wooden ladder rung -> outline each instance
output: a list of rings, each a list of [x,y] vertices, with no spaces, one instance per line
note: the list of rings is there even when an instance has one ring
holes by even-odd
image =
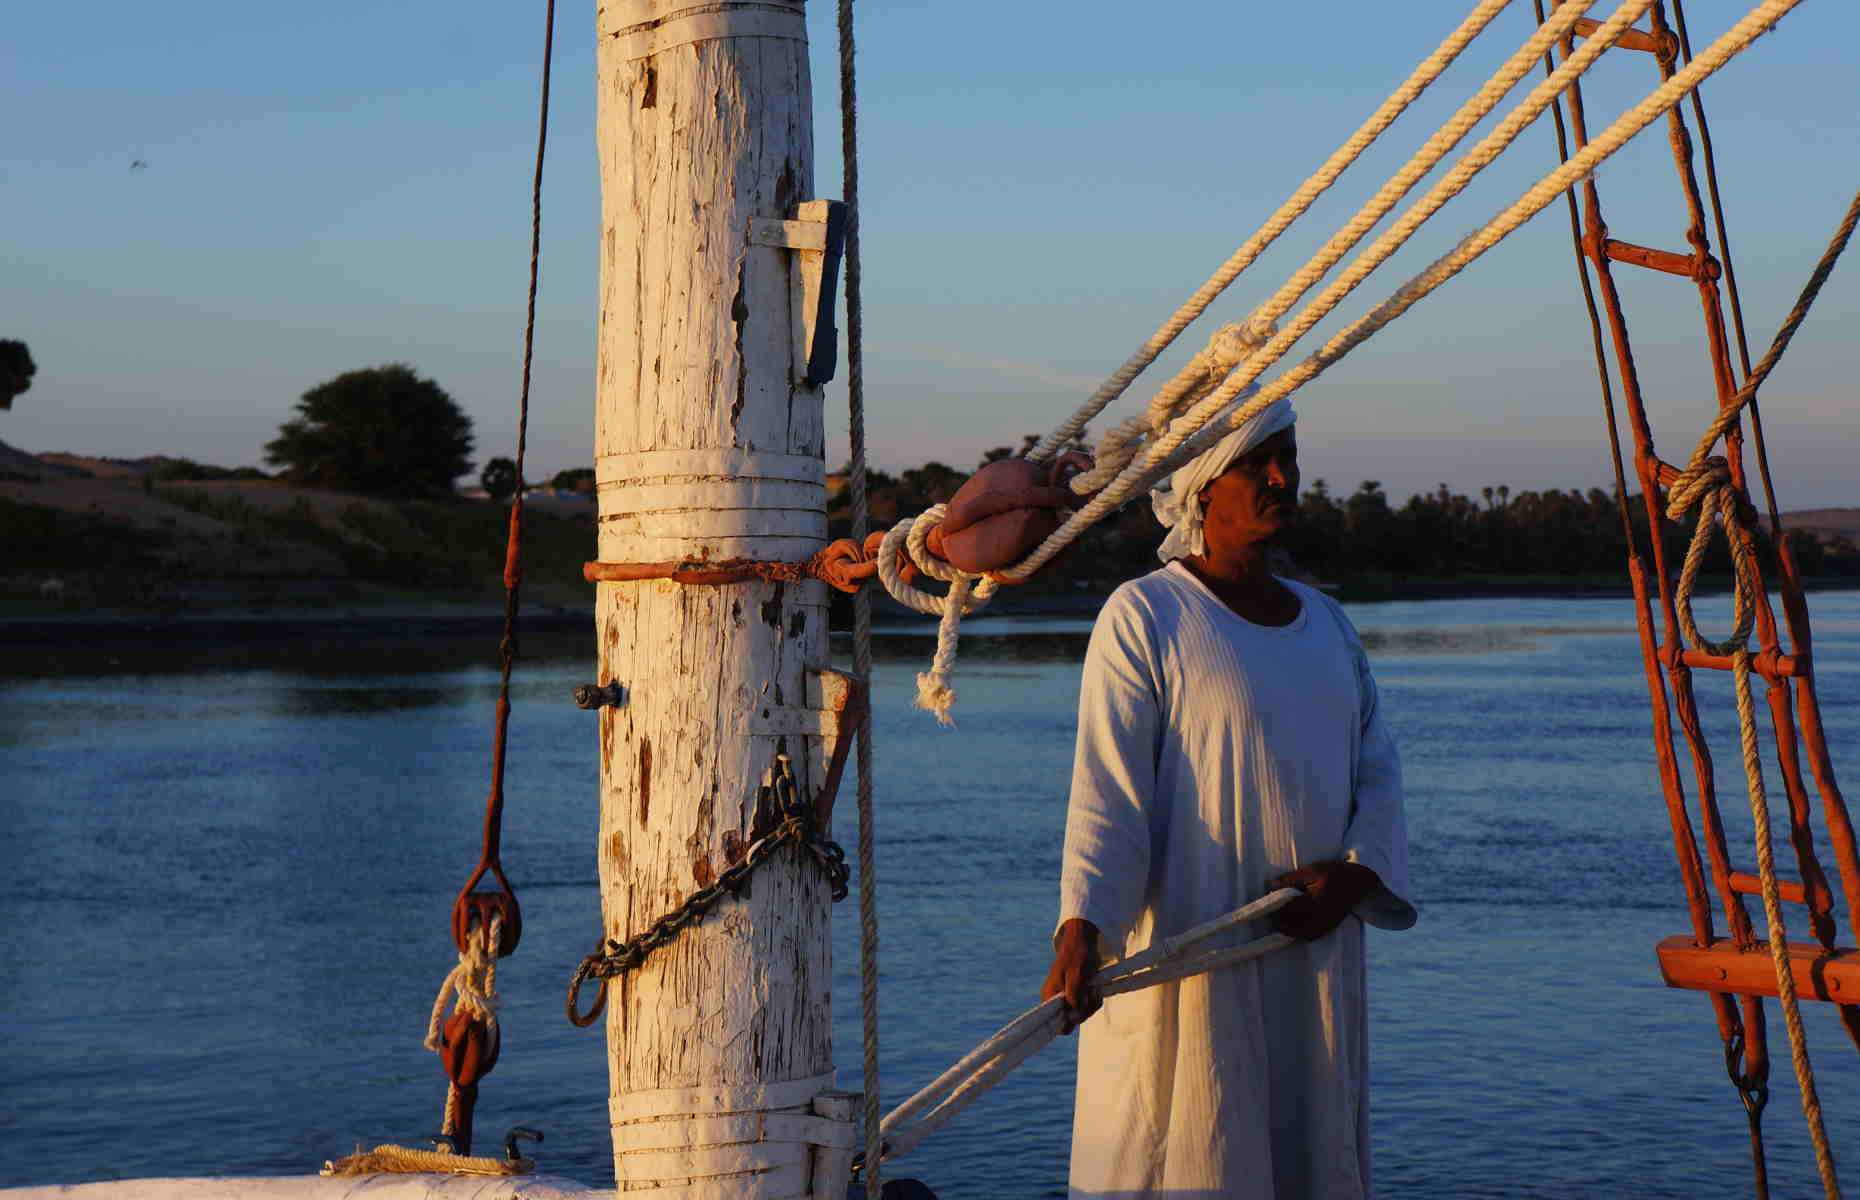
[[[1603,242],[1603,254],[1616,261],[1686,278],[1716,280],[1721,274],[1720,264],[1709,255],[1703,256],[1661,250],[1607,238]]]
[[[1670,39],[1637,29],[1631,28],[1623,32],[1614,45],[1620,48],[1648,52],[1660,57],[1664,51],[1666,56],[1671,57],[1673,49]],[[1602,25],[1601,21],[1591,18],[1580,18],[1573,25],[1574,36],[1589,37]]]
[[[1798,655],[1760,651],[1751,656],[1751,669],[1761,677],[1772,680],[1781,677],[1793,678],[1803,673],[1803,666]],[[1734,669],[1733,656],[1713,654],[1695,649],[1682,649],[1676,657],[1688,668],[1729,671]],[[1668,654],[1669,665],[1673,654],[1669,649]]]
[[[1729,939],[1717,939],[1701,949],[1689,935],[1666,938],[1656,946],[1663,979],[1669,987],[1776,998],[1778,991],[1775,967],[1766,945],[1760,943],[1750,951],[1741,950]],[[1860,952],[1849,948],[1831,952],[1816,944],[1791,942],[1787,945],[1797,996],[1845,1004],[1860,1003]]]
[[[1738,871],[1730,872],[1729,882],[1732,891],[1748,895],[1761,895],[1761,881],[1759,877]],[[1804,885],[1797,882],[1778,880],[1778,887],[1780,898],[1793,903],[1803,904],[1807,903]]]

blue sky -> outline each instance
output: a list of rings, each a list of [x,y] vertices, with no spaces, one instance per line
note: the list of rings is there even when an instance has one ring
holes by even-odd
[[[91,5],[30,5],[13,14],[0,60],[0,110],[9,114],[0,195],[0,336],[26,339],[41,367],[35,386],[0,418],[0,438],[25,449],[128,456],[161,453],[252,465],[304,390],[345,369],[401,360],[438,380],[477,421],[479,460],[513,450],[541,4],[464,6],[337,0],[307,9],[209,0],[173,7],[105,0]],[[896,0],[861,8],[860,76],[870,434],[876,463],[896,469],[933,457],[961,466],[1058,421],[1242,241],[1470,7],[1470,3],[1275,5],[1183,1],[1156,12],[1098,2],[1038,6]],[[1461,490],[1605,484],[1606,444],[1563,215],[1555,207],[1298,396],[1305,475],[1344,490],[1373,477],[1398,497],[1444,480]],[[1752,340],[1759,354],[1856,186],[1860,117],[1853,84],[1860,9],[1839,0],[1809,0],[1706,88]],[[592,6],[559,12],[530,474],[591,462],[598,220]],[[1785,507],[1858,505],[1860,259],[1838,273],[1766,393],[1765,416]],[[1184,354],[1272,290],[1526,36],[1533,17],[1517,2],[1365,160],[1183,337]],[[1683,459],[1712,408],[1689,284],[1635,274],[1626,293],[1662,453]],[[1555,162],[1545,121],[1339,310],[1351,319],[1504,205]],[[1657,128],[1598,174],[1614,237],[1683,250],[1683,210]],[[813,2],[818,196],[840,194],[833,5]],[[1616,51],[1590,86],[1592,121],[1652,87],[1647,58]],[[1733,0],[1691,0],[1694,44],[1706,43],[1746,9]],[[844,457],[844,392],[829,385],[830,458]]]

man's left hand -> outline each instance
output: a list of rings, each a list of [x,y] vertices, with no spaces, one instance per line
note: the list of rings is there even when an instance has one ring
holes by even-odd
[[[1281,933],[1306,941],[1315,941],[1333,931],[1363,898],[1380,885],[1380,878],[1374,870],[1355,862],[1328,860],[1292,870],[1267,881],[1267,889],[1296,888],[1306,893],[1272,914],[1275,928]]]

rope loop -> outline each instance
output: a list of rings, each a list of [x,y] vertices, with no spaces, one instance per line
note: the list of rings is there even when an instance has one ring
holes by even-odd
[[[930,533],[941,526],[948,516],[948,504],[935,504],[910,521],[905,544],[918,570],[929,577],[953,584],[963,575],[957,568],[939,559],[928,550],[928,538]]]
[[[898,602],[926,615],[941,617],[945,611],[947,596],[940,596],[917,588],[905,581],[902,573],[906,554],[911,566],[921,573],[953,583],[959,577],[971,580],[974,589],[962,600],[964,616],[987,605],[1000,585],[993,578],[965,576],[929,553],[924,542],[931,530],[941,522],[947,506],[937,505],[917,517],[901,521],[886,534],[878,552],[878,574],[888,593]],[[910,554],[909,540],[920,525],[919,552]]]
[[[1677,522],[1696,509],[1697,523],[1684,560],[1675,598],[1677,612],[1684,634],[1695,649],[1717,655],[1749,655],[1748,642],[1754,626],[1754,594],[1759,580],[1750,544],[1757,535],[1754,524],[1746,519],[1747,505],[1731,477],[1726,458],[1713,455],[1690,464],[1669,487],[1667,517]],[[1734,563],[1733,612],[1734,629],[1729,638],[1712,643],[1698,629],[1692,605],[1694,587],[1714,525],[1714,512],[1725,533]]]

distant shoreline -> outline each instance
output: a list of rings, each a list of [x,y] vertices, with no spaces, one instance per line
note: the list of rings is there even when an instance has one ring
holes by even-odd
[[[76,614],[22,614],[0,618],[0,675],[9,675],[24,650],[90,648],[102,652],[184,646],[232,648],[299,643],[307,647],[351,643],[435,643],[484,642],[494,650],[502,632],[502,613],[488,605],[465,605],[456,600],[403,598],[392,604],[355,604],[336,610],[255,611],[237,606],[190,613],[117,612]],[[1323,587],[1345,604],[1505,597],[1559,599],[1629,598],[1628,585],[1581,577],[1565,579],[1483,577],[1470,580],[1368,578]],[[519,613],[519,639],[553,643],[584,638],[592,649],[595,610],[538,603]],[[1104,592],[1068,594],[1044,591],[1021,598],[1004,591],[988,615],[1019,618],[1093,617],[1104,601]],[[920,626],[926,634],[935,632],[932,622],[882,598],[875,619],[888,630]],[[1860,580],[1805,580],[1808,592],[1860,590]],[[1707,593],[1723,593],[1729,580],[1710,578],[1700,581]],[[834,619],[835,634],[847,623]]]

